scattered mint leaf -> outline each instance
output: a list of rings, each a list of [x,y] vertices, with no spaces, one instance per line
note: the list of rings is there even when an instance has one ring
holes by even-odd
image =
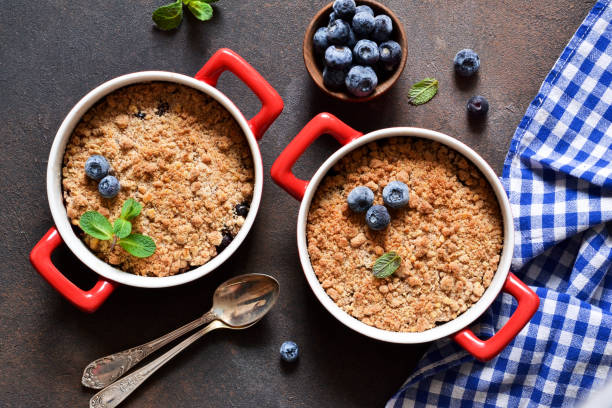
[[[142,205],[130,197],[123,205],[120,217],[124,220],[128,221],[134,218],[140,214],[142,209]]]
[[[118,218],[120,219],[115,220],[113,227],[113,232],[118,238],[122,239],[130,235],[132,228],[132,224],[128,221],[124,220],[126,219]]]
[[[196,18],[202,21],[206,21],[212,18],[213,12],[212,6],[203,0],[189,0],[188,8]]]
[[[155,252],[156,248],[155,241],[154,243],[153,239],[147,236],[139,234],[131,234],[124,238],[119,241],[119,245],[130,254],[139,258],[145,258],[151,256]]]
[[[97,211],[87,211],[80,217],[79,225],[84,232],[100,240],[108,240],[112,238],[113,234],[113,228],[109,220]]]
[[[182,0],[177,0],[176,2],[166,5],[160,7],[156,9],[153,13],[152,18],[157,27],[163,30],[171,30],[177,28],[180,24],[182,20],[183,16],[183,5]]]
[[[374,264],[373,269],[373,273],[375,277],[380,278],[385,278],[393,274],[399,267],[401,263],[401,258],[396,252],[392,251],[384,254],[377,259]]]
[[[420,105],[425,103],[432,99],[436,94],[438,90],[439,81],[433,78],[426,78],[414,84],[409,91],[410,102],[415,105]]]

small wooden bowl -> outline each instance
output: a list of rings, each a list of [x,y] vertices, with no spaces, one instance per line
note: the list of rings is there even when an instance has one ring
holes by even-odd
[[[399,78],[405,67],[407,59],[407,43],[406,34],[402,24],[396,15],[386,6],[376,1],[370,0],[356,0],[357,5],[366,5],[371,7],[374,11],[375,15],[382,14],[386,14],[392,19],[393,25],[393,31],[391,39],[399,43],[402,49],[402,58],[394,73],[383,81],[379,83],[373,93],[365,97],[358,98],[345,91],[337,92],[330,90],[324,86],[322,73],[323,69],[323,63],[314,51],[313,40],[314,34],[319,27],[328,26],[329,16],[332,11],[333,2],[322,8],[314,17],[307,28],[303,42],[303,56],[305,64],[309,74],[318,87],[325,93],[344,101],[357,102],[364,102],[369,101],[383,94],[391,88]]]

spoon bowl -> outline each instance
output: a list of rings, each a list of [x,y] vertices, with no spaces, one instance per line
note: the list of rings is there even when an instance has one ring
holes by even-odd
[[[275,279],[267,275],[259,274],[240,275],[225,282],[217,288],[214,294],[212,311],[219,320],[232,327],[239,327],[249,325],[261,319],[271,308],[275,303],[279,294],[279,284]]]

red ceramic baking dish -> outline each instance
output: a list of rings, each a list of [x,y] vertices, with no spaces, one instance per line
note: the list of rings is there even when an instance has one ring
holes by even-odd
[[[297,238],[300,260],[307,280],[316,297],[330,313],[348,327],[367,336],[388,342],[410,344],[428,342],[450,336],[470,353],[480,360],[488,360],[499,354],[529,321],[539,306],[539,298],[532,290],[509,271],[513,250],[514,236],[513,221],[509,201],[501,183],[489,165],[476,152],[460,141],[442,133],[422,128],[400,127],[378,130],[365,135],[347,125],[331,114],[321,113],[310,121],[277,158],[271,169],[272,178],[276,183],[301,202],[298,218]],[[436,141],[460,153],[474,164],[483,174],[492,188],[499,204],[503,220],[503,233],[504,243],[498,267],[490,285],[478,301],[457,318],[422,332],[394,332],[370,326],[351,316],[340,308],[327,294],[321,285],[311,265],[307,248],[306,223],[311,202],[320,183],[334,164],[354,150],[372,141],[392,137],[422,138]],[[502,291],[508,293],[517,299],[518,305],[514,313],[505,325],[491,339],[481,340],[467,327],[482,315]],[[310,181],[298,179],[292,172],[293,165],[312,142],[324,134],[330,134],[344,146],[330,156],[320,167]]]
[[[87,312],[93,312],[104,302],[118,284],[148,288],[161,288],[183,284],[199,278],[209,273],[220,265],[233,254],[246,237],[255,219],[261,199],[263,186],[263,168],[261,156],[257,142],[282,111],[283,103],[279,95],[259,73],[239,55],[228,49],[219,49],[199,71],[194,78],[173,72],[155,71],[138,72],[115,78],[98,86],[82,98],[67,115],[60,127],[52,144],[47,167],[47,193],[54,225],[31,251],[30,258],[35,269],[61,294],[79,308]],[[74,232],[68,218],[62,197],[61,174],[64,151],[73,130],[85,113],[100,100],[117,89],[130,85],[153,81],[172,82],[193,88],[213,98],[230,113],[241,128],[249,145],[253,161],[255,179],[252,202],[244,224],[229,246],[206,264],[184,273],[166,277],[154,277],[140,276],[125,272],[106,263],[94,255]],[[91,290],[82,290],[65,277],[51,261],[51,254],[63,242],[86,265],[101,276],[99,280]],[[261,110],[248,121],[233,102],[215,87],[219,77],[225,71],[231,72],[244,82],[262,102]]]

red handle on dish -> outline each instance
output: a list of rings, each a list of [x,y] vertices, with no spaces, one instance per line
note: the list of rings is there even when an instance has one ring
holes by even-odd
[[[85,312],[92,313],[97,310],[113,291],[115,287],[115,283],[101,278],[92,289],[85,291],[79,288],[62,274],[53,264],[51,260],[51,255],[56,248],[63,242],[60,235],[55,227],[52,227],[39,242],[35,245],[30,254],[30,260],[33,266],[48,283],[73,304]]]
[[[284,104],[280,96],[272,86],[247,62],[235,52],[226,48],[217,51],[209,60],[198,72],[195,76],[195,78],[215,87],[220,75],[227,70],[231,72],[244,82],[255,94],[260,100],[262,104],[261,110],[252,118],[248,122],[251,129],[256,139],[259,140],[268,128],[280,114],[283,109]]]
[[[502,290],[516,298],[518,303],[516,310],[505,325],[489,339],[484,341],[480,339],[469,329],[463,329],[452,336],[454,340],[471,354],[479,360],[484,362],[490,360],[499,354],[518,334],[526,325],[538,309],[540,300],[536,293],[531,290],[528,286],[516,277],[513,273],[509,273]]]
[[[298,179],[292,172],[292,167],[309,146],[312,143],[319,137],[324,134],[330,134],[339,142],[344,146],[362,135],[362,133],[350,127],[333,115],[328,113],[320,113],[309,122],[306,125],[282,152],[273,164],[271,170],[271,176],[274,181],[291,195],[298,200],[302,200],[309,181]]]

